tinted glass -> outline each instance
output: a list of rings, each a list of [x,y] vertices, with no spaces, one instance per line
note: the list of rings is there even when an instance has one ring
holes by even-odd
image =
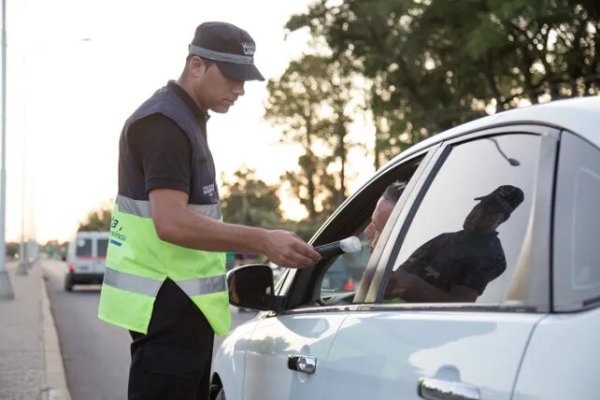
[[[554,244],[555,256],[554,262],[555,274],[555,309],[561,311],[570,311],[598,305],[600,296],[600,247],[597,242],[600,235],[600,215],[598,208],[600,197],[600,151],[585,141],[565,132],[561,138],[558,180],[556,195],[555,230]]]
[[[78,238],[80,239],[76,239],[76,256],[79,257],[91,257],[92,255],[92,240],[90,239],[86,239]]]
[[[575,177],[576,182],[574,195],[575,203],[573,210],[573,264],[572,281],[575,288],[580,289],[600,286],[600,246],[598,246],[598,237],[600,237],[600,214],[597,210],[600,197],[600,176],[597,171],[586,169],[580,169]]]
[[[106,257],[108,243],[108,239],[98,239],[97,242],[97,256],[100,257]]]
[[[523,243],[531,211],[540,142],[538,135],[515,134],[483,138],[453,146],[425,193],[407,232],[385,290],[384,298],[389,301],[424,302],[502,302],[511,286],[513,274]]]

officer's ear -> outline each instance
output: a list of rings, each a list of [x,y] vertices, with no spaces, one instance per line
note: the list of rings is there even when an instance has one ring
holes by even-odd
[[[187,59],[187,68],[190,73],[191,74],[196,77],[205,73],[208,68],[210,61],[204,59],[198,56],[193,55],[189,55]]]

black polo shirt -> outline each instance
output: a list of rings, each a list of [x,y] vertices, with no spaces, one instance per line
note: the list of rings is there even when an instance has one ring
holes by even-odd
[[[148,199],[148,194],[151,190],[160,188],[184,191],[191,196],[195,195],[191,189],[192,161],[192,151],[191,144],[186,134],[177,123],[165,115],[156,113],[150,115],[135,122],[128,131],[128,140],[137,172],[136,176],[124,176],[122,180],[127,185],[126,190],[128,197],[139,199]],[[196,118],[205,142],[207,137],[206,124],[209,117],[206,111],[200,109],[183,88],[173,81],[169,81],[167,87],[175,92],[191,110]],[[190,203],[198,203],[198,199],[190,198]],[[138,179],[140,175],[144,177],[143,181]]]

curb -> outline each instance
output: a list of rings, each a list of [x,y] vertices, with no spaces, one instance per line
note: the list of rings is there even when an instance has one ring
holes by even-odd
[[[41,398],[43,400],[72,400],[67,385],[62,356],[54,320],[51,311],[49,298],[47,292],[44,274],[45,274],[44,267],[38,263],[38,265],[42,270],[42,287],[41,291],[42,307],[42,319],[44,358],[44,389]]]

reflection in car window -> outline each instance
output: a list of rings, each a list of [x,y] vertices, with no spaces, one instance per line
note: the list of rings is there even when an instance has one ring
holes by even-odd
[[[540,140],[536,135],[514,134],[481,139],[454,146],[430,185],[412,221],[386,285],[384,299],[388,300],[412,302],[503,302],[523,243],[531,209]]]

